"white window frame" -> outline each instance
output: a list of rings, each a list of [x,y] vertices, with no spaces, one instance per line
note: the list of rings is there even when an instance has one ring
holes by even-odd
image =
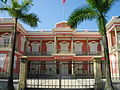
[[[39,47],[40,46],[39,42],[34,42],[31,44],[32,48],[32,53],[39,53],[40,52]],[[33,49],[34,47],[35,49]],[[36,47],[37,47],[38,48],[36,48]]]
[[[83,43],[78,41],[74,43],[74,52],[77,54],[82,54],[82,49]]]
[[[67,50],[69,50],[68,46],[69,48],[69,43],[65,41],[64,41],[60,43],[60,52],[65,53],[70,52]]]
[[[54,43],[51,41],[50,41],[46,43],[47,49],[47,53],[50,54],[48,53],[53,53],[54,51]]]
[[[10,45],[11,39],[11,34],[7,33],[2,34],[1,36],[3,39],[4,40],[3,45],[6,46]],[[5,42],[6,41],[8,42]]]
[[[98,43],[94,41],[93,41],[89,43],[90,49],[90,54],[97,54],[98,53],[97,46],[98,48]]]

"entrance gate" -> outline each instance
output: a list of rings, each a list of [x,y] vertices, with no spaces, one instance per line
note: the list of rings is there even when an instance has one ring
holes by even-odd
[[[67,90],[72,89],[72,90],[75,89],[79,89],[83,90],[90,89],[94,88],[95,81],[94,77],[93,64],[92,62],[53,62],[37,61],[32,61],[27,65],[29,65],[28,67],[27,84],[26,82],[27,89],[31,89],[33,90],[33,88],[40,89],[50,89],[48,90],[53,89],[51,90],[56,89],[69,89]]]

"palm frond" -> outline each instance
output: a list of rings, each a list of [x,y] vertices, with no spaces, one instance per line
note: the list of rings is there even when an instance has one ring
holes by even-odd
[[[21,5],[21,10],[24,12],[28,12],[31,6],[32,4],[33,6],[32,0],[24,0]]]
[[[85,6],[79,8],[74,11],[73,12],[68,20],[68,24],[72,27],[70,28],[76,28],[77,26],[77,25],[86,20],[90,20],[96,17],[97,15],[97,14],[94,10],[89,7],[90,6],[85,5]]]
[[[104,13],[107,13],[115,3],[115,2],[120,1],[120,0],[104,0],[103,6],[104,8]]]
[[[3,9],[1,6],[0,11],[7,11],[9,9],[7,7],[3,7]]]
[[[102,5],[103,7],[102,0],[87,0],[88,6],[89,4],[91,8],[95,8],[93,9],[99,12],[103,11],[102,10]]]
[[[18,0],[11,0],[11,4],[10,5],[6,5],[6,7],[0,8],[1,11],[7,11],[9,15],[15,18],[19,19],[23,22],[31,26],[31,27],[35,27],[39,24],[37,23],[40,22],[40,21],[36,14],[32,13],[29,14],[28,11],[30,10],[30,6],[33,5],[32,2],[32,0],[23,0],[22,3],[19,4]]]
[[[20,15],[19,19],[22,21],[23,21],[23,23],[30,25],[32,27],[37,27],[38,26],[38,22],[40,22],[40,21],[36,14],[32,13],[28,14]]]
[[[11,8],[18,9],[16,8],[20,8],[20,3],[19,5],[18,0],[11,0]]]

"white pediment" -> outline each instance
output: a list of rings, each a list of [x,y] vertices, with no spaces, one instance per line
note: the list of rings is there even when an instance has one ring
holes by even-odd
[[[77,41],[73,44],[76,45],[83,45],[83,43],[79,41]]]
[[[1,35],[2,37],[7,36],[11,36],[11,34],[9,33],[5,33]]]
[[[48,44],[51,45],[55,43],[52,41],[50,41],[45,44],[48,45]]]
[[[97,44],[99,43],[95,41],[91,41],[91,42],[88,43],[90,44]]]
[[[31,43],[31,45],[35,44],[39,44],[39,42],[35,41]]]
[[[59,44],[62,45],[68,45],[70,44],[66,41],[63,41]]]

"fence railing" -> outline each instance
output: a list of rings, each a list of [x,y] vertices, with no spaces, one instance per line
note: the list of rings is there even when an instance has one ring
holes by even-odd
[[[35,56],[51,56],[52,54],[71,54],[72,53],[77,55],[78,56],[84,55],[84,56],[88,55],[86,56],[91,55],[101,55],[102,53],[102,51],[92,52],[85,52],[87,51],[77,52],[70,50],[72,49],[64,50],[59,49],[55,52],[57,53],[53,52],[55,51],[51,52],[44,51],[38,52],[31,52],[33,51],[29,52],[25,52],[26,55]]]
[[[50,56],[52,53],[49,52],[49,53],[45,51],[40,52],[42,53],[38,52],[25,52],[26,55],[35,56]]]
[[[95,51],[91,52],[81,51],[83,52],[75,52],[75,53],[77,56],[86,55],[84,56],[89,55],[101,55],[102,53],[102,51],[93,52]]]

